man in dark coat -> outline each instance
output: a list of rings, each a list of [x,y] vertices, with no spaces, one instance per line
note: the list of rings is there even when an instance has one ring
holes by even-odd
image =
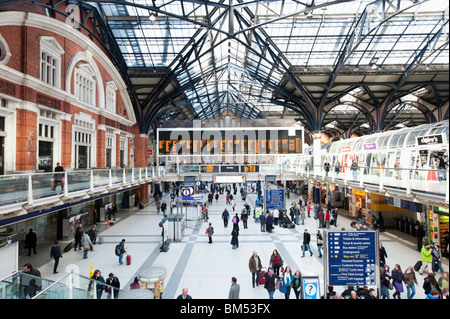
[[[29,232],[25,237],[25,248],[28,249],[28,255],[26,256],[30,256],[31,254],[31,249],[33,249],[34,254],[36,254],[37,238],[37,236],[35,232],[34,233],[31,227],[29,230]]]

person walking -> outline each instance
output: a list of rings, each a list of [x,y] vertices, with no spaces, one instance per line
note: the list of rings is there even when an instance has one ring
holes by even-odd
[[[390,281],[392,278],[390,272],[390,267],[387,265],[382,266],[384,267],[380,267],[381,287],[381,298],[384,299],[390,299],[389,291],[390,283],[391,285]]]
[[[288,266],[287,265],[282,274],[280,288],[280,292],[283,292],[285,296],[285,299],[289,299],[290,298],[290,294],[293,281],[294,281],[294,277],[292,273],[291,268]]]
[[[225,208],[222,214],[222,217],[225,229],[228,226],[229,214],[228,210]]]
[[[441,250],[439,245],[435,243],[433,243],[431,247],[432,249],[432,265],[433,273],[435,269],[438,269],[442,275],[444,272],[444,270],[442,266],[442,255]]]
[[[239,283],[238,285],[237,283],[237,279],[236,277],[232,277],[231,280],[232,284],[229,291],[228,299],[239,299],[240,287]]]
[[[401,299],[401,294],[404,290],[403,284],[404,280],[405,282],[403,273],[399,264],[396,264],[392,272],[393,285],[395,289],[395,293],[393,294],[393,298],[396,299]]]
[[[238,248],[239,244],[238,235],[239,237],[239,231],[235,228],[234,227],[231,233],[232,237],[231,241],[232,249],[234,249]]]
[[[420,225],[416,225],[415,228],[416,232],[417,248],[417,249],[420,253],[423,245],[423,239],[425,235],[425,232],[422,226]]]
[[[302,223],[303,226],[306,218],[306,216],[305,209],[304,206],[301,210],[300,216]]]
[[[28,255],[26,256],[30,256],[31,254],[31,253],[32,248],[35,255],[37,253],[36,249],[37,245],[37,236],[35,232],[34,233],[32,228],[30,228],[29,231],[25,237],[25,249],[28,249]]]
[[[53,270],[53,274],[57,274],[57,268],[59,263],[59,259],[63,257],[59,243],[59,242],[60,241],[56,240],[53,245],[50,251],[50,259],[55,261]]]
[[[412,300],[416,293],[416,289],[415,285],[419,284],[418,283],[415,274],[414,268],[410,265],[406,270],[404,274],[405,283],[407,290],[407,298]]]
[[[192,299],[192,297],[188,294],[188,290],[187,288],[183,288],[182,290],[182,294],[181,294],[176,298],[179,299]]]
[[[112,297],[115,299],[117,299],[119,294],[120,284],[120,282],[117,276],[116,277],[113,273],[109,273],[108,277],[106,280],[106,284],[112,286],[112,287],[107,286],[105,289],[105,291],[108,295],[107,296],[108,299],[112,299]]]
[[[269,297],[269,299],[273,299],[274,291],[275,293],[276,282],[277,278],[279,281],[280,277],[276,274],[275,275],[273,268],[269,266],[268,270],[263,276],[265,280],[265,283],[264,288],[268,291]]]
[[[331,215],[329,210],[327,210],[325,214],[325,228],[330,229],[330,225]]]
[[[307,207],[306,206],[308,214],[308,218],[310,218],[311,204],[312,203],[308,202]]]
[[[319,255],[319,256],[317,257],[322,258],[322,255],[321,250],[323,246],[323,238],[321,233],[320,230],[317,230],[317,235],[316,233],[317,240],[317,244]]]
[[[301,257],[305,257],[305,253],[307,249],[310,253],[310,256],[313,256],[313,254],[310,248],[310,241],[311,239],[310,234],[309,234],[307,229],[305,229],[304,232],[303,239],[303,243],[302,247],[303,253]]]
[[[280,274],[279,272],[281,267],[283,266],[284,262],[278,251],[275,248],[270,258],[270,262],[269,262],[276,275],[280,276],[278,275]]]
[[[83,259],[87,259],[88,253],[91,250],[92,246],[92,242],[88,234],[84,232],[82,240],[83,250]]]
[[[207,242],[210,244],[212,244],[212,236],[214,232],[214,229],[211,222],[210,221],[209,226],[206,230],[206,233],[208,236],[209,241]]]
[[[430,272],[426,278],[424,280],[423,286],[424,292],[426,295],[430,294],[432,290],[436,290],[440,293],[438,294],[442,294],[442,292],[437,281],[436,281],[434,273]]]
[[[384,247],[382,242],[379,242],[379,255],[380,267],[384,267],[384,266],[386,262],[385,258],[387,258],[388,257],[386,252],[385,247]]]
[[[300,299],[301,293],[301,273],[298,269],[294,274],[293,278],[292,287],[296,297],[296,299]]]
[[[259,281],[260,273],[262,269],[262,264],[260,258],[257,253],[255,250],[249,260],[248,266],[250,271],[252,275],[252,285],[254,289],[255,287],[256,286],[254,285],[259,286]]]
[[[433,269],[429,269],[432,265],[432,255],[431,257],[432,252],[430,244],[427,243],[423,245],[421,251],[421,257],[422,265],[420,269],[419,270],[419,274],[422,275],[423,275],[424,269],[428,267],[428,271],[429,273],[433,273]]]

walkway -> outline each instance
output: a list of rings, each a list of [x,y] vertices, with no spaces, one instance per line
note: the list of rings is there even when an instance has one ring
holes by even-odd
[[[227,298],[232,276],[236,277],[241,287],[240,297],[250,299],[268,299],[268,294],[262,286],[252,288],[251,275],[248,269],[248,261],[253,251],[257,251],[261,259],[263,266],[267,268],[273,249],[277,249],[285,261],[285,265],[289,265],[293,272],[298,269],[305,275],[315,275],[323,278],[323,260],[317,256],[316,235],[318,223],[313,217],[306,220],[305,225],[299,225],[294,229],[287,229],[276,226],[273,233],[261,233],[260,225],[249,218],[248,229],[244,229],[240,221],[239,249],[231,249],[231,219],[228,228],[224,228],[221,216],[223,210],[226,206],[231,216],[233,212],[230,206],[225,205],[225,196],[221,196],[218,203],[214,202],[209,208],[210,221],[215,231],[212,244],[208,244],[208,239],[204,232],[208,224],[200,220],[196,226],[191,222],[185,230],[184,237],[181,242],[171,242],[169,251],[164,253],[160,252],[161,239],[158,224],[162,216],[157,214],[153,203],[142,210],[131,209],[117,215],[121,219],[112,226],[98,225],[104,240],[103,245],[94,245],[94,251],[89,253],[88,259],[83,260],[81,251],[70,250],[60,261],[59,274],[53,274],[53,261],[44,262],[39,268],[43,277],[55,280],[63,275],[66,269],[72,269],[85,276],[89,275],[91,265],[96,269],[100,269],[105,279],[111,271],[120,279],[122,289],[128,289],[129,285],[142,267],[163,266],[167,272],[163,299],[175,299],[181,292],[183,287],[187,287],[191,296],[196,299],[212,299]],[[380,240],[384,245],[388,253],[387,263],[392,269],[395,264],[400,264],[403,271],[409,266],[415,264],[420,258],[420,253],[415,250],[415,238],[395,230],[389,230],[380,234]],[[132,257],[132,265],[119,265],[118,260],[114,253],[114,246],[126,238],[126,249]],[[301,258],[301,244],[305,227],[311,233],[313,257],[307,253],[305,258]],[[344,228],[350,230],[351,219],[342,216],[348,212],[342,210],[338,219],[338,229]],[[417,274],[418,282],[416,300],[425,298],[422,287],[424,276]],[[236,198],[236,209],[239,213],[244,203],[238,194]],[[257,195],[251,194],[247,197],[248,203],[254,203]],[[38,257],[21,257],[20,263],[24,264],[29,259]],[[288,208],[292,201],[298,199],[295,194],[287,202]],[[285,297],[278,290],[274,297],[278,299]],[[39,255],[49,256],[49,252],[40,250]],[[445,259],[445,270],[449,271],[448,259]],[[325,293],[322,281],[321,294]],[[401,298],[406,298],[406,288]],[[67,243],[61,243],[62,248]],[[296,298],[292,292],[291,298]]]

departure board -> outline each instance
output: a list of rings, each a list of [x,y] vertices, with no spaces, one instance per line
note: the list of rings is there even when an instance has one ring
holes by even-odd
[[[301,154],[303,150],[303,145],[304,135],[303,128],[249,128],[223,129],[210,128],[198,129],[188,128],[186,129],[161,129],[157,130],[158,150],[158,156],[171,155],[230,155],[253,154],[257,155],[274,154]]]

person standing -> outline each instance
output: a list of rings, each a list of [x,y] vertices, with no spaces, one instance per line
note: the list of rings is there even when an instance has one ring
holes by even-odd
[[[330,227],[330,225],[331,215],[329,210],[327,210],[325,214],[325,226],[328,230]]]
[[[42,289],[42,285],[41,274],[39,270],[35,268],[29,263],[24,265],[23,271],[23,275],[20,276],[20,280],[21,298],[25,300],[28,295],[32,298],[36,295],[36,293]]]
[[[120,284],[120,282],[118,278],[112,273],[110,273],[107,278],[105,283],[115,288],[108,287],[105,288],[105,290],[108,294],[107,297],[108,299],[112,299],[112,295],[114,299],[117,299],[119,294]]]
[[[222,214],[222,217],[225,229],[227,227],[229,218],[229,213],[226,208],[225,208]]]
[[[317,235],[316,233],[317,240],[317,244],[319,255],[319,256],[317,257],[322,258],[322,255],[321,250],[323,246],[323,238],[321,233],[320,230],[317,230]]]
[[[310,253],[310,256],[313,256],[313,254],[310,248],[310,238],[311,240],[310,234],[309,234],[307,229],[305,229],[304,232],[303,239],[303,243],[302,247],[303,253],[301,257],[305,257],[305,253],[307,249]]]
[[[272,228],[273,226],[274,220],[272,216],[269,211],[267,211],[266,222],[266,226],[267,232],[271,233],[272,232]]]
[[[36,249],[37,245],[37,236],[35,232],[34,233],[32,228],[30,228],[29,231],[25,237],[25,249],[28,249],[28,255],[26,256],[30,256],[31,254],[31,253],[32,248],[35,255],[37,253]]]
[[[332,217],[334,222],[333,223],[335,227],[337,227],[337,223],[338,211],[337,207],[334,207],[334,208],[331,212]]]
[[[92,287],[92,285],[95,285],[97,299],[101,299],[103,291],[104,291],[105,287],[102,283],[105,283],[105,281],[101,274],[100,270],[96,269],[94,272],[93,276],[90,278],[93,279],[89,281],[88,291],[91,291]]]
[[[236,277],[232,277],[231,282],[232,280],[232,284],[229,291],[228,299],[239,299],[240,287],[239,283],[238,285]]]
[[[59,182],[61,186],[61,191],[63,191],[64,187],[64,181],[63,183],[64,178],[64,174],[60,172],[64,172],[64,168],[61,166],[59,162],[57,162],[56,165],[57,165],[54,170],[55,174],[54,175],[54,183],[52,189],[54,192],[56,189],[56,187]]]
[[[77,245],[80,251],[82,247],[82,243],[81,243],[83,236],[83,232],[81,226],[78,226],[75,233],[74,240],[75,238],[74,251],[78,250],[77,249]]]
[[[273,297],[275,290],[276,282],[277,278],[279,281],[280,277],[276,274],[275,274],[272,267],[269,267],[267,273],[266,273],[262,276],[264,277],[266,281],[264,287],[268,292],[269,296],[269,299],[273,299]]]
[[[125,239],[121,239],[123,240],[116,246],[116,254],[119,258],[119,264],[122,265],[123,265],[123,256],[126,252],[125,247]]]
[[[239,244],[238,235],[239,237],[239,231],[235,228],[234,227],[231,233],[232,237],[231,242],[232,248],[234,249],[238,248]]]
[[[289,299],[290,297],[291,287],[294,280],[294,276],[292,274],[291,268],[288,266],[287,265],[283,272],[281,279],[281,285],[284,286],[283,290],[284,288],[285,299]]]
[[[425,232],[422,226],[420,225],[416,225],[415,227],[416,231],[417,249],[420,253],[423,245],[423,239],[425,235]]]
[[[409,266],[406,270],[404,274],[405,284],[407,288],[407,298],[409,299],[411,299],[415,296],[416,292],[416,287],[414,286],[418,284],[413,267],[411,266]]]
[[[54,274],[58,274],[57,269],[59,263],[59,259],[63,257],[59,243],[59,242],[60,241],[56,240],[53,245],[50,252],[50,259],[52,259],[55,261],[53,271]]]
[[[214,230],[211,222],[210,221],[209,226],[206,230],[207,236],[208,234],[209,242],[207,243],[212,244],[212,236],[214,232]]]
[[[263,210],[260,215],[260,228],[261,232],[265,232],[266,230],[266,215]]]
[[[307,207],[306,206],[308,214],[308,218],[310,218],[311,204],[312,203],[308,202]]]
[[[274,249],[270,259],[270,264],[276,275],[279,275],[280,268],[283,266],[284,262],[281,256],[276,249]]]
[[[257,253],[255,250],[250,258],[248,266],[250,271],[252,275],[252,285],[254,289],[256,283],[256,286],[259,286],[259,281],[260,273],[262,268],[262,264],[260,258]]]
[[[389,291],[390,281],[392,277],[391,276],[390,272],[390,268],[388,265],[384,265],[381,269],[380,267],[381,285],[381,299],[390,299]]]
[[[432,266],[433,272],[437,267],[441,273],[442,275],[444,272],[444,270],[442,266],[442,255],[441,250],[439,245],[435,243],[433,243],[431,247],[432,249]]]

